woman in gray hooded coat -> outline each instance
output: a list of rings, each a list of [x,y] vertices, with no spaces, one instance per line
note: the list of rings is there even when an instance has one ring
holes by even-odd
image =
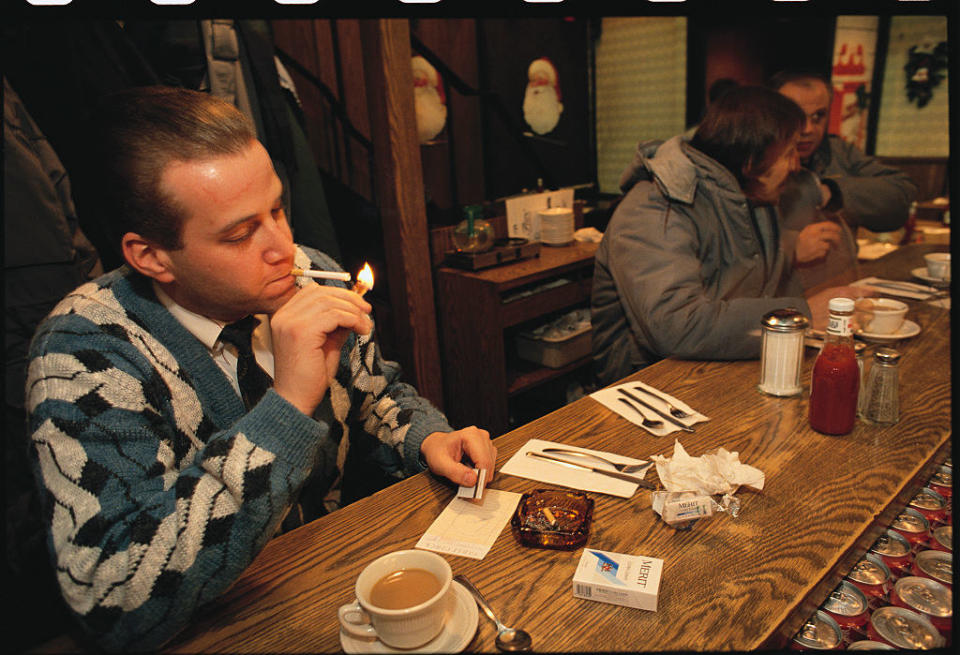
[[[760,321],[767,312],[786,307],[795,307],[811,319],[815,328],[826,324],[826,305],[830,297],[862,293],[846,287],[829,289],[805,300],[798,284],[790,279],[791,254],[782,251],[776,205],[788,176],[800,167],[795,145],[805,118],[797,104],[766,88],[746,86],[730,90],[709,107],[706,116],[690,141],[678,136],[664,142],[641,142],[634,160],[621,178],[622,198],[611,219],[596,256],[592,300],[594,374],[604,386],[664,357],[723,360],[757,358],[760,354]]]

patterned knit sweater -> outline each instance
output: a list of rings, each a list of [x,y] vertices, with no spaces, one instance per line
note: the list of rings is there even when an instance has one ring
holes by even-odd
[[[61,301],[39,328],[31,347],[27,392],[35,471],[57,575],[64,598],[85,629],[107,650],[154,649],[185,627],[196,609],[226,591],[278,529],[289,511],[305,522],[323,513],[321,498],[337,487],[351,446],[395,479],[424,469],[419,457],[420,442],[431,432],[452,430],[443,415],[409,386],[398,381],[399,367],[381,357],[373,338],[351,335],[343,349],[337,378],[314,417],[305,416],[271,389],[249,412],[206,348],[157,301],[150,281],[123,267],[78,288]],[[303,248],[320,267],[332,270],[338,266],[323,254]]]

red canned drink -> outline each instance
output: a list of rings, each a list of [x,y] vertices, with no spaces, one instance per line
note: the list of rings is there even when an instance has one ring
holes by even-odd
[[[927,618],[946,640],[950,640],[952,629],[952,591],[942,584],[932,579],[915,576],[906,576],[897,582],[890,594],[891,604],[909,609]]]
[[[892,606],[887,606],[876,609],[872,614],[868,628],[868,636],[870,640],[887,643],[899,649],[926,649],[939,648],[945,646],[945,640],[931,623],[925,618],[913,611],[905,608]]]
[[[932,489],[925,487],[919,491],[913,499],[909,502],[909,507],[915,509],[923,515],[933,527],[945,523],[947,502],[943,496]]]
[[[791,650],[821,650],[838,649],[842,647],[842,636],[840,628],[834,619],[822,610],[817,610],[807,621],[794,637],[790,645]]]
[[[820,609],[834,619],[840,629],[843,643],[847,645],[856,640],[864,638],[866,634],[866,626],[869,620],[869,610],[866,596],[861,590],[849,581],[843,581],[832,591]]]
[[[869,640],[862,640],[853,643],[848,646],[847,650],[896,650],[892,645],[881,642]]]
[[[914,575],[922,577],[930,578],[952,589],[952,553],[929,549],[922,551],[916,555],[911,571]]]
[[[908,573],[912,564],[913,556],[911,544],[900,533],[888,528],[885,533],[880,535],[869,551],[878,555],[890,570],[893,577],[898,578]]]
[[[941,465],[928,482],[929,487],[949,500],[952,496],[952,467]]]
[[[868,553],[856,564],[848,575],[846,579],[862,591],[867,600],[868,608],[872,610],[887,603],[889,591],[892,585],[892,577],[889,569],[883,561],[876,554]]]
[[[929,544],[931,549],[952,553],[952,525],[943,525],[933,530],[932,537]]]
[[[891,525],[891,528],[901,534],[911,545],[914,551],[926,546],[929,539],[930,529],[929,522],[925,516],[912,507],[907,507],[895,518]]]

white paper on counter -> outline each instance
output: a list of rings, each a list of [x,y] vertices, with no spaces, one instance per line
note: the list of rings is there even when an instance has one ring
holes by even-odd
[[[693,491],[705,495],[726,494],[735,492],[739,486],[747,486],[759,491],[763,489],[765,478],[764,473],[758,469],[740,462],[738,451],[731,452],[721,447],[712,452],[696,457],[689,456],[678,440],[676,440],[673,457],[657,455],[652,456],[661,482],[668,491]]]
[[[645,464],[647,460],[640,460],[607,452],[575,447],[567,444],[535,439],[531,439],[500,469],[501,473],[585,491],[600,493],[626,498],[631,497],[637,489],[637,484],[607,476],[584,469],[580,471],[561,464],[556,464],[544,459],[527,456],[527,452],[539,452],[548,447],[562,448],[595,454],[617,463],[634,464]],[[594,463],[583,458],[582,464],[603,467],[603,463]],[[553,456],[562,456],[558,453],[547,453]]]
[[[415,547],[432,551],[476,559],[481,559],[486,555],[514,512],[521,497],[518,493],[486,488],[481,499],[473,500],[457,497],[453,498],[418,541]]]
[[[899,285],[904,285],[909,288],[915,289],[917,291],[910,291],[888,287],[872,286],[872,282],[883,281],[882,278],[874,277],[863,278],[851,283],[854,286],[862,286],[870,288],[879,294],[910,299],[923,300],[927,299],[930,295],[940,291],[933,287],[912,282],[902,281],[893,281]],[[930,305],[948,309],[950,308],[950,297],[948,296],[927,301]]]
[[[602,389],[590,394],[590,397],[636,425],[642,427],[642,417],[619,399],[625,397],[617,390],[622,387],[632,394],[640,398],[650,405],[667,414],[667,403],[649,394],[639,392],[633,387],[638,387],[656,392],[669,399],[672,405],[692,415],[678,421],[689,427],[697,423],[710,420],[707,416],[703,415],[676,398],[644,383],[636,381]],[[647,408],[639,408],[651,419],[661,420],[664,424],[658,428],[642,428],[656,436],[664,436],[681,429],[670,422],[657,416]]]
[[[541,234],[539,216],[538,212],[549,207],[562,207],[573,208],[574,191],[571,187],[542,193],[525,194],[506,199],[505,204],[508,232],[508,236],[512,238],[524,238],[534,241],[541,241]]]

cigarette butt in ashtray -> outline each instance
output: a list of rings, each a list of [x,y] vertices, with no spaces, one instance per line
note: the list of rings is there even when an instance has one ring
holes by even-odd
[[[352,290],[362,296],[368,291],[372,289],[374,285],[374,278],[372,270],[369,263],[365,263],[361,270],[357,275],[357,278],[352,288]]]

